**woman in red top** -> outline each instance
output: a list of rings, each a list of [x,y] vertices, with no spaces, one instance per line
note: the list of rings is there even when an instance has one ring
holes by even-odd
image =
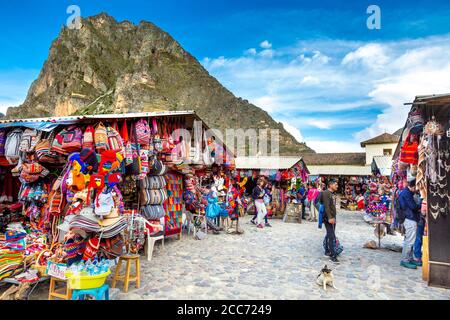
[[[316,199],[319,194],[319,190],[317,188],[315,184],[311,184],[307,196],[308,203],[310,204],[310,210],[309,221],[317,221],[318,211],[314,204]]]

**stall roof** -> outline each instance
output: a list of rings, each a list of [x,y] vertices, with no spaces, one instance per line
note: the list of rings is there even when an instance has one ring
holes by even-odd
[[[236,169],[253,169],[260,170],[258,169],[279,170],[283,170],[292,168],[295,165],[300,162],[304,163],[302,157],[293,157],[283,156],[279,157],[273,156],[256,156],[254,157],[236,157],[235,161],[236,165]]]
[[[76,122],[80,120],[97,119],[124,119],[144,117],[153,117],[174,116],[193,115],[198,118],[195,111],[175,111],[153,112],[132,113],[118,114],[110,114],[88,115],[77,115],[71,116],[51,117],[35,118],[19,119],[10,119],[0,120],[0,127],[5,127],[6,124],[13,124],[12,126],[24,125],[30,123],[72,123]]]
[[[149,117],[185,116],[192,116],[197,120],[202,121],[206,129],[210,129],[210,127],[198,116],[194,110],[189,110],[185,111],[172,111],[150,112],[116,114],[81,115],[68,116],[56,117],[31,118],[25,119],[8,119],[0,120],[0,128],[4,128],[21,126],[44,131],[50,131],[59,125],[67,125],[76,123],[83,120],[90,120],[127,119]],[[234,157],[233,151],[229,150],[223,142],[222,142],[227,153],[232,157]]]
[[[347,165],[309,165],[308,170],[309,168],[310,175],[317,176],[321,175],[338,176],[371,176],[371,166]]]
[[[374,156],[373,158],[373,162],[374,162],[379,171],[382,176],[389,176],[391,175],[392,167],[392,157],[390,156]]]
[[[362,153],[318,153],[302,154],[302,158],[309,166],[314,165],[314,166],[319,165],[317,166],[324,165],[357,165],[364,166],[366,161],[366,155],[363,151]]]

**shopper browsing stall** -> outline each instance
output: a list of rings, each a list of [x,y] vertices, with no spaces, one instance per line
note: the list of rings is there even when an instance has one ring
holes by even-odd
[[[417,225],[420,220],[420,215],[419,211],[421,206],[414,198],[414,196],[416,189],[416,180],[409,181],[408,187],[401,191],[399,198],[400,206],[403,215],[405,219],[403,223],[405,230],[405,236],[403,245],[402,256],[400,265],[406,268],[415,269],[421,264],[413,258],[413,248],[416,237],[417,229]]]

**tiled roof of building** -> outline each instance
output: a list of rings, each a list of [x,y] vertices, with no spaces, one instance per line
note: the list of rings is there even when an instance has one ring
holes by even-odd
[[[398,143],[399,139],[399,136],[394,134],[384,133],[383,134],[365,141],[361,142],[361,147],[365,147],[367,145],[374,144],[393,143]]]

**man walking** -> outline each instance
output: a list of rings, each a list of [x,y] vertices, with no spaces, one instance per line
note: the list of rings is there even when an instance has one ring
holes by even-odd
[[[402,255],[402,259],[400,265],[406,268],[415,269],[422,264],[420,262],[413,259],[413,247],[416,239],[417,229],[418,224],[420,220],[420,211],[421,204],[415,201],[414,197],[416,181],[413,180],[408,182],[408,186],[400,192],[399,199],[400,208],[405,218],[403,225],[405,229],[405,236],[403,246]]]
[[[328,186],[327,190],[324,190],[320,195],[320,201],[324,206],[324,210],[323,223],[325,224],[326,232],[326,240],[327,246],[325,254],[330,257],[330,261],[337,264],[339,262],[337,258],[336,247],[336,238],[335,234],[336,218],[336,200],[334,194],[338,189],[338,184],[336,180],[332,179],[328,181],[327,187]]]
[[[302,207],[302,219],[306,219],[305,210],[305,202],[307,194],[307,191],[304,184],[302,182],[301,186],[298,191],[297,196],[297,201],[298,199],[301,203]]]

